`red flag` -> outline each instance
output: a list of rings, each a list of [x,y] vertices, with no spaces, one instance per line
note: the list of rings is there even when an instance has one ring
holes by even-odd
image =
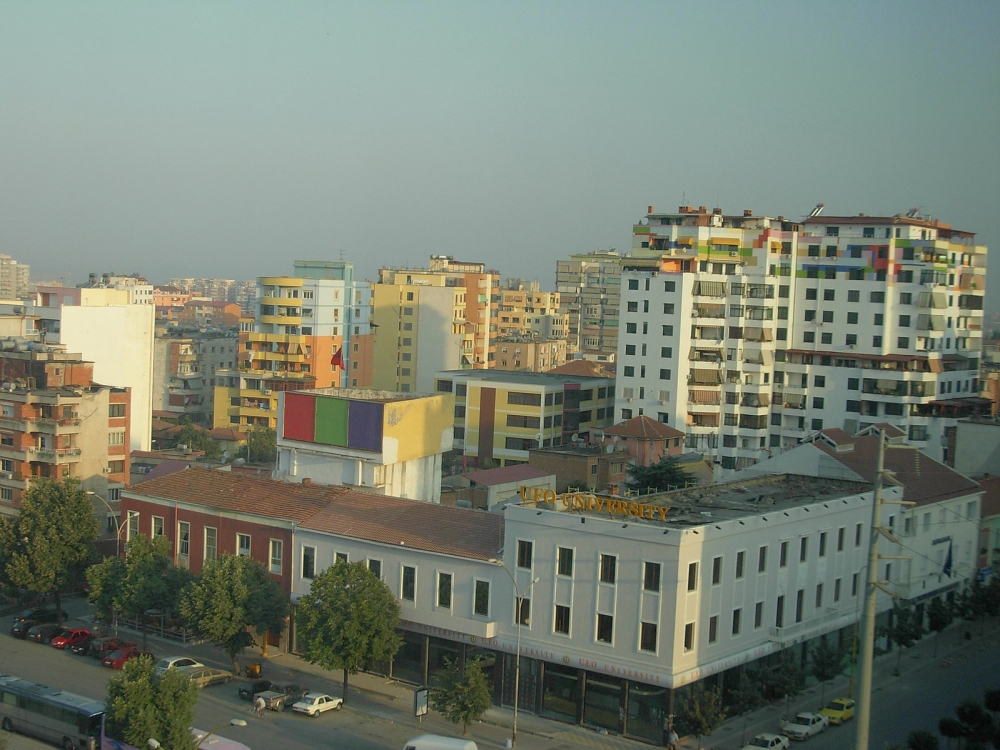
[[[342,348],[341,346],[334,354],[331,360],[331,366],[341,369],[345,369],[344,362],[342,354]]]

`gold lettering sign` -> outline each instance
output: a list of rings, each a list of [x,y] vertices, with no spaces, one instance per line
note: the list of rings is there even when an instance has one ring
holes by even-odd
[[[520,495],[523,501],[555,503],[560,499],[565,509],[604,512],[613,515],[621,515],[652,520],[665,521],[670,508],[611,498],[599,497],[590,493],[563,493],[559,496],[554,490],[542,488],[521,486]]]

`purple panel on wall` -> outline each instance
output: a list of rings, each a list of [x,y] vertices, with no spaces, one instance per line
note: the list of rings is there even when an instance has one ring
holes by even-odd
[[[383,405],[378,403],[351,401],[349,407],[348,447],[355,449],[377,452],[381,452],[382,446]]]

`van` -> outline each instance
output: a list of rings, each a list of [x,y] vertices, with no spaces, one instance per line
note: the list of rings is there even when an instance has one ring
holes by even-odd
[[[419,736],[412,739],[407,742],[403,750],[478,750],[476,742],[469,740],[429,734]]]

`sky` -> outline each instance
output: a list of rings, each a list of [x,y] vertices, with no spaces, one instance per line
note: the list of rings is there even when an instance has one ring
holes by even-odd
[[[650,206],[671,211],[683,203],[799,219],[821,201],[829,214],[893,215],[914,208],[970,232],[992,248],[991,287],[1000,289],[1000,2],[979,2],[625,2],[237,2],[80,3],[0,0],[0,251],[32,266],[32,280],[84,281],[88,272],[140,273],[157,283],[176,275],[233,278],[291,274],[294,259],[349,259],[361,278],[375,278],[380,265],[422,266],[431,254],[449,254],[553,287],[556,259],[599,248],[630,249],[632,228]]]

